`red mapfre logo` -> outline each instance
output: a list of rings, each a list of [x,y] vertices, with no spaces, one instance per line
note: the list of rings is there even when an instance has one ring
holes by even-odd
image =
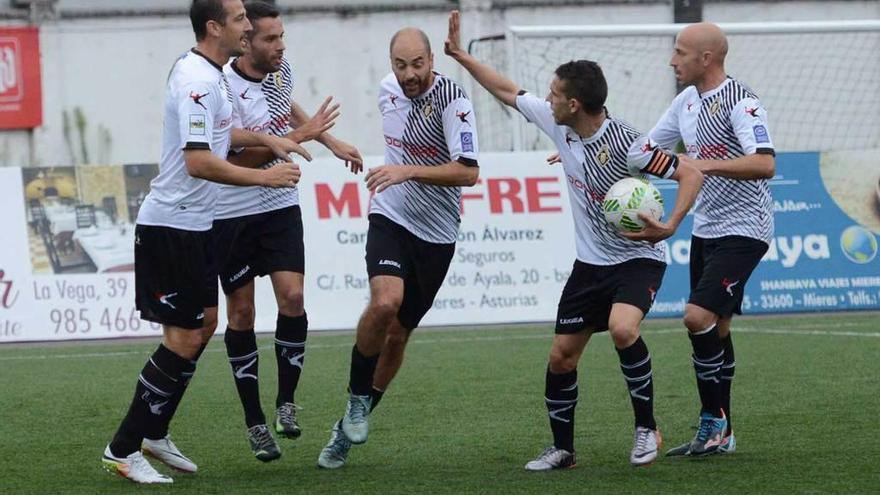
[[[17,129],[37,127],[42,124],[42,107],[41,80],[38,29],[33,27],[24,28],[0,28],[0,129]]]
[[[523,178],[502,177],[498,178],[479,179],[475,187],[462,190],[460,213],[465,214],[467,204],[483,203],[488,207],[489,213],[494,215],[503,214],[551,213],[562,212],[560,182],[557,177],[529,177]],[[372,197],[356,182],[346,182],[336,191],[329,183],[315,183],[315,196],[318,218],[322,220],[333,217],[356,218],[365,217],[369,209],[369,201]]]

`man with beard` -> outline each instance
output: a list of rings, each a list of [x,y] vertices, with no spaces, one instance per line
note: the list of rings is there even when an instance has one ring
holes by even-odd
[[[228,325],[224,340],[237,389],[244,410],[248,441],[256,458],[265,462],[280,458],[281,452],[266,423],[259,396],[259,359],[255,334],[254,279],[258,276],[270,275],[278,307],[275,335],[275,353],[278,371],[278,389],[276,397],[274,431],[287,438],[298,438],[302,432],[296,418],[295,393],[303,367],[307,329],[307,319],[303,304],[304,250],[303,227],[297,187],[283,188],[221,186],[213,229],[221,285],[227,298]],[[224,67],[233,95],[233,125],[250,131],[289,138],[297,142],[316,139],[357,172],[362,168],[362,159],[356,148],[335,138],[327,132],[339,113],[329,97],[311,120],[297,103],[292,102],[293,71],[285,57],[284,28],[279,10],[269,3],[255,1],[244,3],[248,18],[253,26],[247,37],[247,52]],[[276,163],[269,154],[263,167],[270,167]],[[245,155],[259,152],[248,150],[235,159],[247,159]]]

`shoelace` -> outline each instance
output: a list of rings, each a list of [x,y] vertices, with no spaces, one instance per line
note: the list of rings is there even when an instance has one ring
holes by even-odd
[[[264,448],[272,443],[268,428],[261,426],[254,430],[253,436],[257,442],[257,444],[260,448]]]
[[[160,477],[164,478],[165,476],[160,474],[142,455],[134,457],[131,461],[132,470],[142,472],[146,475],[153,477]]]
[[[539,455],[538,460],[544,461],[546,462],[552,460],[554,456],[558,455],[559,449],[552,447],[548,447]]]
[[[328,450],[333,457],[340,459],[344,459],[346,454],[350,447],[350,444],[340,428],[334,427],[332,431],[333,432],[333,436],[330,442],[327,446]]]
[[[704,442],[708,440],[713,429],[715,421],[711,418],[701,418],[700,423],[699,429],[697,434],[697,438],[699,441]]]
[[[636,450],[644,450],[646,449],[650,433],[650,430],[640,429],[636,431]]]
[[[349,416],[352,422],[359,422],[364,421],[367,409],[366,401],[358,396],[354,396],[350,402]]]
[[[294,403],[285,403],[279,407],[277,413],[279,420],[282,424],[290,424],[295,422],[295,411],[297,407]]]

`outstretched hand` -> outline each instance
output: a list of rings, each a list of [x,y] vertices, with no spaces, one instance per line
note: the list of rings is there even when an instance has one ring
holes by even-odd
[[[335,121],[340,115],[339,109],[340,103],[333,103],[333,97],[329,96],[325,100],[316,113],[311,118],[289,134],[289,138],[300,143],[316,139],[335,125]]]
[[[454,57],[459,53],[463,51],[460,40],[460,12],[454,9],[450,14],[448,22],[448,34],[444,44],[444,52],[448,55]]]

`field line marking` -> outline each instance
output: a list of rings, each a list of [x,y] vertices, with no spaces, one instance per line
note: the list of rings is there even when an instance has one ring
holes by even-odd
[[[805,336],[872,338],[880,338],[880,332],[864,332],[763,328],[743,326],[734,326],[733,333],[740,333],[764,335]],[[552,338],[552,331],[548,328],[547,332],[518,335],[502,335],[442,338],[416,338],[411,341],[409,345],[418,345],[452,343],[485,342],[520,340],[537,340],[546,339],[549,343]],[[76,359],[114,357],[130,355],[144,355],[146,351],[114,351],[112,352],[99,352],[64,354],[48,354],[17,356],[0,356],[0,362],[7,361],[21,361],[55,359]],[[685,332],[683,328],[664,328],[645,331],[645,335],[658,335],[679,334],[684,335]],[[308,349],[342,348],[351,347],[351,342],[336,344],[309,344]],[[206,349],[206,352],[225,352],[225,348]],[[274,349],[274,345],[261,346],[262,350]]]

